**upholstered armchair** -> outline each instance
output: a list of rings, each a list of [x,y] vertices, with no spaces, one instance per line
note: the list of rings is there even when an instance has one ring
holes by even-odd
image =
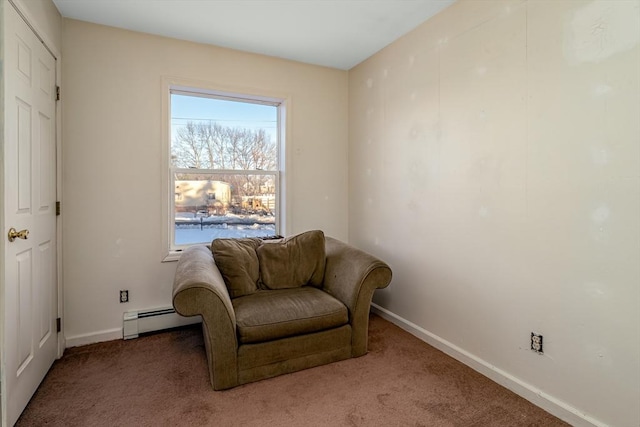
[[[389,266],[381,260],[354,247],[324,235],[318,230],[275,242],[261,242],[256,239],[225,239],[213,242],[211,249],[204,245],[191,247],[184,251],[178,264],[174,283],[173,304],[177,312],[184,316],[202,315],[202,326],[211,384],[216,391],[259,380],[353,357],[361,356],[367,353],[369,310],[374,291],[389,285],[392,275]],[[245,280],[238,289],[233,282],[241,276]]]

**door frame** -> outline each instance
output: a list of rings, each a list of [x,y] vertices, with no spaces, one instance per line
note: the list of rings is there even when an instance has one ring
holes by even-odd
[[[25,5],[25,0],[2,0],[0,15],[3,25],[7,13],[5,9],[10,7],[14,8],[54,57],[56,65],[56,86],[61,87],[62,63],[61,47],[55,43],[42,25]],[[56,128],[55,135],[56,165],[56,200],[62,202],[63,198],[62,189],[62,101],[57,101],[55,107],[56,117],[55,124]],[[56,219],[56,233],[57,243],[56,247],[57,289],[57,317],[62,318],[64,311],[62,261],[62,216],[58,215]],[[4,108],[5,104],[4,89],[0,89],[0,116],[0,130],[3,143],[0,146],[0,196],[4,202],[4,169]],[[0,306],[0,370],[1,368],[0,378],[4,380],[4,325],[5,311],[3,302]],[[5,266],[4,259],[5,255],[3,242],[0,246],[0,290],[1,302],[4,301],[5,287]],[[0,392],[1,405],[0,410],[0,424],[4,425],[6,421],[6,398],[5,381],[2,381]],[[57,358],[61,357],[66,346],[66,341],[64,335],[64,322],[61,323],[61,331],[57,335]],[[0,209],[0,226],[1,234],[0,238],[4,239],[7,228],[4,215],[4,209]],[[0,85],[4,86],[4,71],[0,70]],[[4,50],[4,46],[0,49]]]

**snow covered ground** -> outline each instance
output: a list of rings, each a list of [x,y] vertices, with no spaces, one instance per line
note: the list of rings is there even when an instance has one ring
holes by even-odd
[[[240,215],[229,213],[225,215],[217,215],[195,214],[191,212],[179,212],[175,214],[175,220],[177,225],[186,224],[196,222],[200,223],[201,221],[204,225],[211,224],[242,224],[246,225],[259,224],[275,224],[275,217],[271,214],[265,214],[261,215],[257,214],[250,214]]]
[[[189,212],[176,212],[175,239],[175,244],[180,245],[192,243],[211,243],[212,240],[221,237],[260,237],[273,236],[276,232],[275,217],[272,215],[236,215],[229,213],[223,216],[215,215],[208,216]]]
[[[275,235],[275,225],[269,229],[244,229],[240,230],[236,229],[227,229],[227,230],[211,228],[206,228],[202,230],[198,229],[177,229],[175,233],[175,243],[179,245],[183,244],[198,243],[209,243],[215,238],[228,238],[232,237],[236,238],[249,237],[263,237]]]

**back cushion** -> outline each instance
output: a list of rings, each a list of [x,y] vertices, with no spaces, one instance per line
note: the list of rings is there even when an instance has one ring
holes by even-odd
[[[280,289],[300,287],[307,284],[319,287],[323,284],[325,265],[325,241],[323,232],[318,230],[303,233],[287,238],[280,242],[269,242],[258,247],[256,251],[259,260],[260,278],[263,287],[270,289]]]
[[[231,298],[252,294],[258,290],[258,281],[260,276],[259,269],[259,262],[257,257],[256,250],[261,244],[261,240],[256,238],[249,238],[233,239],[216,239],[212,241],[211,248],[215,262],[219,269],[222,275]]]

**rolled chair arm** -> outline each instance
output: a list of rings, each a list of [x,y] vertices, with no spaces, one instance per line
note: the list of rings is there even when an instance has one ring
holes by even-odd
[[[184,316],[202,315],[203,324],[203,334],[209,366],[210,380],[214,389],[219,390],[229,388],[238,385],[237,364],[237,353],[236,320],[232,303],[223,279],[214,261],[211,251],[205,246],[193,246],[188,248],[183,252],[177,265],[173,288],[173,305],[177,313]]]
[[[326,259],[326,265],[323,289],[344,303],[348,307],[352,331],[352,355],[355,357],[363,355],[367,352],[369,312],[373,294],[376,289],[387,287],[391,280],[392,274],[390,267],[385,263],[377,258],[361,250],[330,237],[326,237],[325,241]]]

